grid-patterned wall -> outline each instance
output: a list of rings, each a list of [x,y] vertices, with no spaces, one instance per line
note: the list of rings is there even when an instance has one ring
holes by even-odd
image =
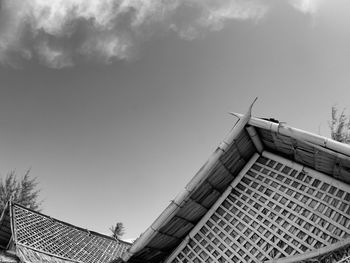
[[[110,262],[120,256],[123,252],[127,250],[130,245],[113,239],[85,231],[34,212],[15,205],[14,210],[15,218],[17,243],[21,245],[64,258],[86,263],[97,263]]]
[[[260,157],[240,179],[227,197],[196,232],[192,236],[187,244],[173,254],[167,261],[172,263],[187,262],[258,262],[295,255],[332,244],[350,235],[350,188],[344,185],[340,185],[334,180],[311,172],[307,173],[303,169],[292,167],[289,162],[285,162],[280,158],[276,160]]]

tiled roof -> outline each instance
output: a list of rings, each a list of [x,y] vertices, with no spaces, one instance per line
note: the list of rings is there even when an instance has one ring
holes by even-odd
[[[15,235],[14,240],[17,247],[18,256],[24,259],[29,256],[38,258],[37,262],[62,262],[60,261],[91,263],[108,263],[120,257],[123,252],[129,248],[130,244],[126,242],[120,241],[108,236],[86,230],[49,217],[37,212],[28,209],[14,203],[12,210],[14,218]],[[50,260],[43,260],[44,257],[54,259],[61,259],[57,261]]]

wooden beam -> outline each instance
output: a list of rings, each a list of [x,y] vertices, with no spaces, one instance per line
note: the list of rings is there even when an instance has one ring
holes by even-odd
[[[260,154],[262,153],[264,149],[263,144],[261,141],[259,136],[254,126],[247,126],[246,129],[258,153]]]
[[[323,255],[330,253],[333,251],[338,250],[346,246],[350,245],[350,238],[347,238],[331,245],[327,246],[307,252],[283,258],[272,260],[266,261],[263,263],[291,263],[302,262],[311,259],[315,258],[320,257]],[[314,261],[317,262],[319,261]]]

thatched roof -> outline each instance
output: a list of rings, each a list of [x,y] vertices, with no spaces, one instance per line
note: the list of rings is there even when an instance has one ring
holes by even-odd
[[[149,228],[134,243],[127,253],[123,255],[124,260],[132,263],[161,262],[170,255],[173,250],[183,241],[206,213],[217,200],[238,174],[243,167],[256,152],[260,153],[265,150],[286,158],[307,167],[337,179],[347,184],[350,184],[350,146],[339,143],[330,139],[287,126],[272,119],[251,118],[250,113],[246,115],[239,115],[240,120],[203,166],[185,188],[161,214]]]
[[[20,205],[16,204],[9,204],[4,211],[0,224],[0,245],[2,249],[6,249],[13,239],[13,249],[15,249],[16,255],[22,262],[39,263],[66,263],[70,262],[93,263],[109,263],[119,258],[124,251],[131,246],[129,243],[117,240],[111,237],[72,225],[31,210]]]

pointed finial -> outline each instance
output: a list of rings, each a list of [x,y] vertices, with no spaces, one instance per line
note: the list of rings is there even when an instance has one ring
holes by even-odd
[[[244,116],[249,116],[250,118],[251,114],[251,113],[253,106],[257,100],[259,98],[257,97],[256,97],[249,107],[248,110]],[[229,112],[229,114],[234,116],[238,118],[239,120],[242,116],[242,114],[237,113],[233,112]]]

